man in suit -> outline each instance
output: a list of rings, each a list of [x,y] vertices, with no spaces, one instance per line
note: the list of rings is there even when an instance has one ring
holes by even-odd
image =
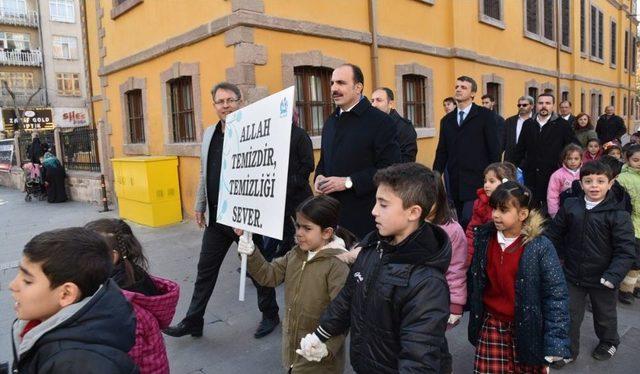
[[[537,97],[536,109],[537,115],[524,123],[515,151],[513,161],[523,172],[525,184],[533,192],[533,203],[535,208],[540,208],[543,213],[547,213],[546,201],[549,178],[561,165],[560,156],[562,151],[567,144],[571,143],[580,144],[573,134],[573,129],[553,111],[555,104],[555,97],[550,93],[543,93]]]
[[[217,210],[226,116],[240,108],[241,94],[238,87],[229,83],[223,82],[216,85],[211,91],[215,110],[220,120],[217,124],[209,127],[205,130],[202,142],[200,179],[197,191],[195,207],[195,216],[197,225],[204,230],[200,255],[197,268],[197,274],[192,297],[186,317],[177,325],[169,327],[163,331],[167,335],[178,337],[186,335],[197,337],[202,336],[205,310],[216,284],[221,264],[231,244],[238,241],[238,237],[231,227],[217,223],[214,218]],[[259,310],[264,314],[262,320],[254,335],[256,339],[271,333],[279,323],[278,308],[274,289],[260,286],[254,282],[257,289]],[[262,248],[262,241],[260,236],[254,235],[254,242]],[[261,252],[270,260],[274,253]]]
[[[404,118],[393,108],[394,104],[394,92],[389,88],[383,87],[374,91],[371,96],[371,104],[378,109],[390,115],[396,125],[398,136],[398,141],[400,149],[402,162],[415,162],[418,149],[417,146],[417,133],[412,123],[408,119]]]
[[[504,149],[504,144],[505,120],[502,116],[500,116],[495,107],[495,98],[488,94],[486,94],[481,97],[482,102],[482,106],[490,110],[495,114],[498,127],[498,136],[500,144],[500,153],[501,155]]]
[[[518,114],[510,117],[505,121],[505,130],[503,143],[505,146],[504,161],[514,162],[514,158],[515,148],[521,133],[522,127],[525,121],[531,118],[534,105],[534,99],[530,96],[521,96],[518,100],[517,104],[518,110]]]
[[[457,103],[457,109],[444,116],[441,120],[439,138],[433,168],[440,173],[448,172],[448,194],[450,198],[454,202],[459,220],[464,229],[468,223],[472,213],[473,203],[477,196],[476,190],[484,185],[483,171],[489,164],[500,160],[498,132],[496,116],[492,111],[473,103],[474,96],[477,91],[477,85],[474,79],[467,76],[461,76],[456,81],[454,97]]]
[[[620,139],[627,131],[627,129],[622,118],[616,115],[614,106],[607,106],[605,109],[605,113],[598,119],[596,127],[596,132],[602,144],[605,144],[616,139],[620,144]]]
[[[567,100],[563,100],[559,105],[559,113],[561,118],[566,121],[568,125],[572,128],[573,128],[575,117],[572,113],[572,103]]]
[[[316,169],[314,187],[316,192],[329,195],[340,201],[341,205],[339,224],[349,230],[360,238],[375,229],[375,222],[371,212],[375,204],[375,196],[376,188],[373,182],[373,175],[381,168],[400,162],[400,149],[398,145],[396,126],[390,116],[374,108],[366,97],[362,95],[364,84],[364,77],[360,68],[352,64],[344,64],[333,71],[331,79],[331,94],[337,108],[324,123],[322,134],[320,159]]]

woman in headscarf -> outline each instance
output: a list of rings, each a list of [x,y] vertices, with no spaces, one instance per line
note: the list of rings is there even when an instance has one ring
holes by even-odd
[[[67,198],[65,182],[66,173],[60,162],[51,152],[46,152],[43,158],[43,179],[45,183],[47,194],[47,199],[49,203],[57,203],[66,202]]]

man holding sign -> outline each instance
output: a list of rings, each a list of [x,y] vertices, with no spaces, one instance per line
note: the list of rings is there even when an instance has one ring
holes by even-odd
[[[187,335],[202,336],[205,310],[215,286],[221,265],[231,244],[238,241],[238,237],[230,226],[216,222],[216,214],[219,204],[227,204],[226,200],[218,199],[221,182],[221,172],[224,166],[232,162],[233,166],[251,166],[272,162],[273,157],[267,152],[251,152],[235,157],[223,157],[223,146],[227,136],[225,132],[228,116],[240,108],[241,94],[237,86],[224,82],[215,86],[212,91],[215,110],[220,120],[217,124],[206,129],[202,140],[201,169],[200,179],[196,199],[195,214],[196,222],[200,227],[205,229],[198,266],[198,270],[192,298],[186,317],[177,325],[164,330],[165,334],[176,337]],[[279,324],[278,309],[274,289],[256,285],[258,297],[258,306],[264,317],[253,337],[259,338],[267,335]],[[270,195],[273,183],[267,178],[260,183],[251,180],[243,182],[232,183],[230,187],[233,191],[250,191]],[[259,226],[268,217],[261,217],[259,213],[251,209],[235,209],[234,216],[246,222]],[[267,128],[264,123],[260,129],[253,127],[254,133],[245,132],[245,140],[265,132]],[[261,247],[261,237],[255,234],[254,241]]]

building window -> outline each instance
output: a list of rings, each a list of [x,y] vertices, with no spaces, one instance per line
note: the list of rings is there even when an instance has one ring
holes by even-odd
[[[554,25],[555,18],[554,13],[553,0],[545,0],[542,2],[543,6],[543,16],[544,14],[543,23],[543,34],[546,39],[551,40],[555,40]]]
[[[634,74],[636,72],[637,56],[637,39],[634,35],[634,37],[632,37],[632,55],[631,70]]]
[[[12,15],[21,14],[26,14],[27,10],[26,4],[26,0],[0,0],[0,7],[4,11]]]
[[[628,69],[628,64],[629,58],[628,54],[629,36],[629,30],[625,31],[624,46],[624,69]]]
[[[570,21],[571,17],[570,8],[570,0],[561,0],[560,6],[561,6],[560,10],[561,16],[561,45],[565,47],[569,48],[571,44],[570,41]]]
[[[496,20],[502,20],[501,7],[501,0],[482,0],[482,11],[483,15],[492,18]]]
[[[525,24],[526,30],[533,39],[550,41],[551,42],[555,41],[555,29],[556,25],[554,5],[554,0],[525,0],[526,2],[525,12],[526,22]]]
[[[415,127],[426,127],[426,114],[425,87],[426,79],[422,76],[412,74],[402,75],[403,96],[404,100],[403,105],[403,110],[405,117],[413,123]]]
[[[528,90],[528,95],[532,97],[535,100],[537,100],[538,92],[538,88],[536,87],[529,87]]]
[[[63,36],[53,36],[53,57],[57,59],[64,59],[73,60],[78,59],[77,38],[73,37]]]
[[[53,21],[73,23],[75,22],[75,13],[74,0],[49,0],[51,20]]]
[[[581,53],[586,53],[586,15],[585,8],[586,4],[585,0],[580,0],[580,49]]]
[[[190,75],[170,80],[169,82],[172,126],[173,132],[173,143],[195,142],[196,140],[193,103],[192,84]]]
[[[617,62],[617,26],[616,22],[612,20],[611,23],[611,54],[610,58],[611,60],[610,62],[612,66],[615,66]]]
[[[591,57],[602,60],[603,58],[603,13],[596,7],[592,5],[591,8],[591,13],[590,23],[591,27],[590,31],[590,53]]]
[[[569,92],[567,91],[563,91],[561,94],[561,102],[564,101],[568,101],[569,99]]]
[[[494,111],[499,114],[501,113],[500,108],[501,99],[500,94],[500,84],[498,83],[492,82],[488,82],[486,85],[486,93],[494,99]]]
[[[581,104],[580,102],[581,108],[581,112],[584,113],[585,111],[585,93],[583,93],[585,92],[581,93]]]
[[[625,95],[623,98],[623,116],[626,116],[627,114],[627,98]]]
[[[534,34],[538,34],[538,18],[539,20],[538,13],[538,0],[526,0],[526,30]]]
[[[29,90],[32,90],[34,87],[34,82],[33,73],[15,72],[0,72],[0,82],[6,81],[8,86],[15,94]]]
[[[613,93],[610,97],[610,104],[608,105],[613,106],[615,107],[615,96]]]
[[[31,50],[30,39],[30,35],[28,34],[8,32],[0,32],[0,49],[17,50]]]
[[[142,93],[142,89],[134,89],[126,92],[126,98],[128,110],[129,133],[130,137],[129,139],[131,144],[145,143],[144,120],[143,114]]]
[[[57,87],[57,91],[58,95],[63,96],[81,96],[79,78],[79,74],[75,73],[56,73]]]
[[[322,126],[333,110],[334,106],[331,98],[330,83],[332,69],[324,67],[302,66],[294,67],[296,98],[296,106],[300,114],[300,118],[302,126],[311,136],[317,136],[322,134]]]

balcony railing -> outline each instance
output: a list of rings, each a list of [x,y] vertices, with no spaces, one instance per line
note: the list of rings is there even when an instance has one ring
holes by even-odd
[[[23,66],[42,66],[42,55],[40,50],[0,50],[0,64],[4,65]]]
[[[19,91],[15,89],[13,92],[15,96],[15,105],[13,99],[6,91],[4,87],[0,87],[0,107],[7,108],[16,105],[20,108],[25,105],[26,105],[29,98],[36,90],[34,89],[21,90]],[[44,90],[40,90],[31,100],[28,107],[36,107],[45,105],[45,99]]]
[[[23,12],[4,8],[0,7],[0,23],[3,24],[14,25],[19,26],[38,27],[39,23],[39,19],[37,11],[29,11]]]

